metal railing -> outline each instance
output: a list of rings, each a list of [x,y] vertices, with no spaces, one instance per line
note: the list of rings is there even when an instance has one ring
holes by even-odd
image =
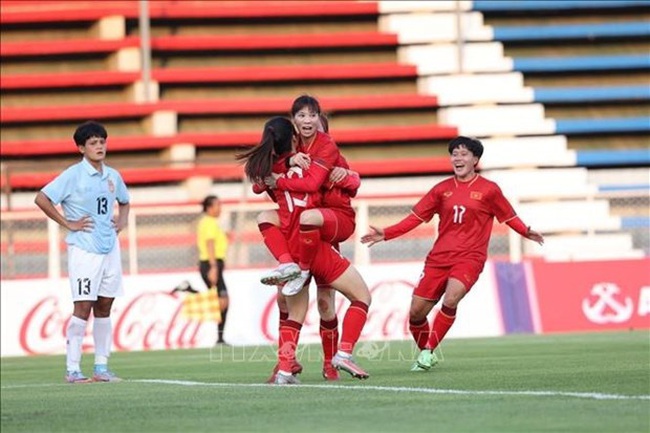
[[[198,258],[195,245],[195,225],[201,212],[198,205],[132,207],[128,228],[120,236],[124,272],[130,274],[163,272],[195,269]],[[41,211],[6,211],[1,214],[1,270],[3,279],[22,278],[57,277],[67,274],[67,259],[64,230],[41,213]],[[381,262],[422,261],[430,249],[436,236],[435,222],[421,225],[411,232],[388,243],[381,243],[370,249],[360,243],[360,237],[367,232],[369,224],[384,226],[397,222],[406,215],[419,197],[407,196],[399,198],[361,198],[353,202],[357,212],[357,230],[352,237],[341,245],[341,252],[357,265]],[[228,268],[259,267],[275,266],[275,261],[267,250],[258,231],[256,217],[260,211],[274,208],[275,204],[265,201],[223,203],[221,219],[223,228],[230,233],[231,239],[228,260]],[[647,224],[649,200],[646,194],[608,194],[612,212],[637,215],[638,224],[621,224],[620,233],[630,233],[636,248],[648,254],[650,241]],[[518,235],[504,225],[495,223],[489,249],[489,256],[494,259],[516,261],[526,257],[522,242]],[[596,235],[585,230],[584,236]]]

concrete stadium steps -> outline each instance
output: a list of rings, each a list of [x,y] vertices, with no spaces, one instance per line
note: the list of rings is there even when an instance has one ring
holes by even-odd
[[[631,168],[622,168],[612,169],[602,168],[588,171],[589,182],[598,185],[599,192],[622,191],[632,191],[638,189],[644,191],[650,189],[650,168],[647,167],[643,168],[629,167]]]
[[[455,43],[458,37],[458,26],[457,17],[454,12],[436,12],[432,13],[399,13],[382,15],[379,20],[379,28],[382,32],[398,34],[399,43],[404,45],[425,44],[433,41]],[[483,24],[483,16],[480,12],[466,11],[460,16],[460,23],[464,32],[464,40],[475,42],[492,40],[490,29]]]
[[[519,2],[497,1],[474,1],[470,9],[483,13],[485,27],[489,28],[493,39],[504,45],[504,55],[512,58],[512,68],[524,74],[524,86],[533,89],[534,101],[545,104],[546,116],[555,119],[558,133],[569,136],[569,147],[578,151],[608,148],[637,150],[646,139],[649,126],[647,116],[650,100],[648,81],[650,77],[650,59],[648,55],[650,48],[650,1],[603,1],[593,2],[571,1],[535,1]],[[625,164],[629,158],[622,156],[613,160]]]
[[[495,42],[478,42],[465,44],[461,49],[455,43],[437,42],[428,41],[426,44],[402,45],[398,48],[398,59],[399,63],[416,65],[419,75],[423,78],[430,76],[437,77],[461,73],[460,66],[462,64],[462,73],[489,73],[498,72],[507,73],[512,71],[512,60],[504,56],[502,44]]]
[[[500,138],[488,138],[482,140],[485,150],[480,162],[480,167],[486,169],[549,167],[571,167],[576,165],[576,152],[567,148],[567,137],[558,135],[543,136]]]
[[[584,200],[570,200],[565,200],[549,202],[527,202],[518,204],[518,213],[524,222],[539,231],[546,234],[557,233],[586,233],[596,231],[617,231],[621,229],[621,218],[610,215],[610,202],[606,199]]]
[[[551,120],[545,118],[544,107],[540,104],[514,104],[510,105],[450,107],[438,109],[438,118],[441,123],[447,124],[458,125],[459,132],[463,135],[482,137],[501,136],[549,135],[555,133],[555,123]]]
[[[516,72],[504,72],[502,73],[459,74],[440,76],[430,76],[419,78],[418,83],[422,93],[436,95],[441,106],[456,106],[489,104],[497,101],[504,104],[508,103],[519,104],[531,103],[534,99],[534,90],[524,86],[523,74]]]
[[[516,200],[539,200],[592,197],[598,192],[597,186],[588,182],[588,173],[586,168],[578,167],[566,167],[568,168],[543,169],[545,170],[532,169],[491,170],[486,174],[487,178],[497,183],[506,196]]]

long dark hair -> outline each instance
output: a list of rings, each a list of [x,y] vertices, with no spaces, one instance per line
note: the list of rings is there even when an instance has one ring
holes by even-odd
[[[264,178],[271,175],[273,166],[276,158],[292,151],[292,141],[294,134],[294,127],[292,122],[286,117],[277,116],[270,119],[265,123],[260,143],[253,147],[235,156],[238,161],[245,161],[244,171],[248,179],[254,183],[261,183]]]

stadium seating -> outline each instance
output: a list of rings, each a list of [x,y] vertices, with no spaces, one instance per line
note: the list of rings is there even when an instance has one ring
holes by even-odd
[[[650,35],[650,29],[644,16],[650,6],[649,1],[607,1],[591,2],[569,1],[557,2],[547,1],[505,2],[480,0],[473,2],[472,9],[483,13],[485,24],[490,27],[493,39],[504,44],[504,53],[512,58],[512,68],[524,75],[524,83],[532,89],[533,101],[545,104],[546,115],[556,121],[556,133],[569,136],[569,147],[579,150],[603,146],[603,134],[609,137],[604,142],[609,147],[625,152],[627,148],[640,146],[650,127],[648,120],[650,58],[648,54]],[[618,158],[623,166],[628,163],[626,158]]]
[[[363,195],[374,196],[393,190],[380,180],[408,176],[402,187],[414,194],[431,185],[431,177],[450,174],[445,142],[457,134],[478,136],[487,147],[480,166],[520,203],[528,222],[552,236],[548,252],[529,248],[531,256],[580,258],[580,250],[598,251],[589,244],[599,238],[612,254],[622,250],[638,255],[637,241],[610,234],[644,224],[636,215],[617,215],[605,198],[591,199],[603,191],[589,179],[589,170],[616,167],[647,167],[650,163],[647,147],[649,90],[648,27],[642,19],[650,1],[567,1],[381,2],[150,2],[152,68],[150,88],[145,88],[141,67],[137,1],[48,2],[26,13],[20,2],[2,1],[1,79],[0,83],[3,173],[1,184],[14,190],[14,203],[21,203],[20,190],[28,197],[78,155],[69,135],[77,123],[91,117],[109,126],[110,163],[120,168],[137,197],[149,202],[156,186],[168,200],[194,200],[216,182],[222,190],[242,181],[242,169],[233,159],[235,151],[258,141],[261,123],[270,116],[287,114],[292,98],[301,93],[316,94],[329,114],[333,134],[353,168],[365,176]],[[588,241],[572,240],[576,233],[585,231],[579,220],[582,213],[594,216]],[[565,222],[555,216],[572,214]]]
[[[560,206],[548,215],[575,212],[601,221],[587,242],[602,242],[600,250],[610,255],[632,248],[629,241],[616,243],[608,234],[621,228],[623,220],[608,217],[611,212],[605,199],[597,209],[589,198],[598,193],[598,185],[585,181],[572,180],[570,165],[586,168],[648,166],[647,134],[650,127],[647,108],[650,101],[648,43],[650,30],[639,11],[647,11],[650,2],[601,2],[476,1],[443,6],[440,1],[435,9],[405,11],[382,17],[379,22],[384,30],[398,33],[400,61],[417,65],[420,76],[418,83],[421,93],[436,95],[439,103],[438,118],[443,123],[456,125],[460,133],[482,137],[487,148],[480,165],[485,168],[535,167],[568,167],[562,170],[544,168],[534,177],[519,170],[488,173],[503,181],[511,197],[564,198],[560,203],[543,203],[542,208]],[[533,219],[531,224],[549,231],[554,247],[564,245],[571,260],[580,257],[580,250],[589,251],[587,244],[575,247],[564,232],[579,230],[580,220],[557,227]],[[561,208],[574,193],[573,210]],[[462,26],[464,45],[458,46],[458,25]],[[536,203],[524,203],[523,213],[535,208]],[[454,15],[455,7],[465,11],[460,20]],[[561,256],[549,250],[548,258]]]
[[[3,46],[0,52],[3,64],[1,124],[3,128],[2,155],[7,164],[39,156],[54,172],[66,166],[77,152],[68,139],[71,131],[81,119],[93,118],[102,121],[110,131],[111,160],[127,168],[135,162],[162,173],[179,163],[198,167],[231,161],[235,150],[256,143],[263,119],[287,113],[294,96],[306,92],[318,95],[330,117],[338,143],[349,148],[349,160],[376,161],[368,173],[413,174],[424,172],[426,164],[397,164],[393,173],[378,167],[380,160],[374,154],[378,146],[401,146],[400,156],[409,159],[437,157],[445,148],[429,151],[457,134],[457,129],[437,122],[435,96],[417,95],[417,69],[397,62],[396,50],[398,43],[396,35],[377,31],[378,3],[312,2],[289,4],[282,2],[184,3],[165,1],[150,3],[152,64],[149,103],[145,99],[139,57],[131,55],[138,50],[137,11],[133,2],[105,2],[93,9],[88,2],[57,2],[28,15],[20,8],[3,7]],[[36,184],[21,179],[22,173],[35,173],[39,165],[29,169],[18,163],[10,172],[14,190]],[[47,34],[48,28],[55,37],[38,38],[23,29],[38,21],[40,33]],[[59,29],[62,15],[70,28]],[[170,182],[174,182],[178,173],[170,171]],[[299,37],[306,31],[310,37]]]

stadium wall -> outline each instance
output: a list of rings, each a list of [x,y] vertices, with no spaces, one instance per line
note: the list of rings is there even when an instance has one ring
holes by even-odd
[[[479,280],[463,303],[457,320],[448,337],[492,337],[515,333],[581,332],[632,329],[650,329],[650,259],[551,263],[539,260],[512,263],[489,261]],[[170,287],[186,279],[199,288],[202,284],[195,273],[125,276],[125,296],[116,301],[113,313],[114,345],[117,351],[158,350],[211,347],[216,339],[216,325],[212,322],[189,321],[182,316],[183,293],[171,293]],[[20,356],[65,353],[65,330],[72,311],[67,279],[37,280],[7,280],[2,282],[1,301],[1,356]],[[361,341],[409,340],[408,314],[411,292],[421,272],[421,262],[359,267],[372,292],[373,302]],[[277,342],[278,319],[274,290],[259,283],[259,270],[227,270],[230,299],[229,318],[224,338],[233,345],[268,345]],[[319,341],[318,333],[319,317],[313,300],[301,336],[301,343],[315,343]],[[89,331],[84,342],[84,350],[93,351],[92,335]],[[348,303],[338,295],[339,318]]]

